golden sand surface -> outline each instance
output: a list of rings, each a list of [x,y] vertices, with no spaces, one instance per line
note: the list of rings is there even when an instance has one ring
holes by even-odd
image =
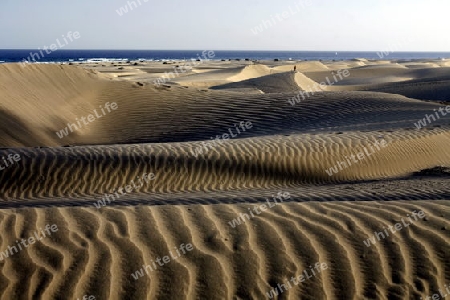
[[[163,81],[179,62],[164,65],[160,62],[58,65],[29,64],[25,67],[15,64],[0,64],[0,299],[82,299],[84,295],[104,299],[420,299],[450,288],[450,61],[372,61],[360,59],[351,61],[321,62],[292,62],[210,61]]]

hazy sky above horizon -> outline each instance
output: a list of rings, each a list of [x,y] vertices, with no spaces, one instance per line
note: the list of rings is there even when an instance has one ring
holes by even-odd
[[[221,50],[269,50],[378,51],[392,47],[396,51],[450,51],[450,39],[448,35],[448,13],[450,9],[450,0],[379,0],[375,1],[359,0],[290,0],[284,1],[262,0],[239,0],[217,1],[195,0],[188,1],[176,0],[162,1],[149,0],[82,0],[72,1],[50,0],[41,1],[29,0],[1,0],[0,19],[0,49],[35,49],[52,44],[70,31],[79,31],[81,38],[70,43],[65,49],[106,49]],[[129,10],[121,16],[117,12],[123,6]],[[134,1],[138,7],[132,5]]]

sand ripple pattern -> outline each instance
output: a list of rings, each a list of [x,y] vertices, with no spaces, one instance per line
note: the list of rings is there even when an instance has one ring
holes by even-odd
[[[82,198],[86,196],[110,193],[133,182],[137,184],[144,173],[154,173],[157,178],[143,185],[139,192],[150,192],[156,194],[167,194],[176,192],[217,191],[237,190],[245,188],[290,187],[297,184],[318,184],[349,181],[378,179],[405,176],[417,171],[438,166],[449,166],[450,154],[447,149],[450,145],[450,132],[441,128],[430,131],[411,131],[351,133],[335,135],[331,134],[279,136],[230,140],[207,149],[203,148],[204,154],[195,157],[195,150],[203,147],[201,142],[138,145],[40,148],[19,148],[0,151],[0,157],[18,153],[22,159],[17,163],[0,172],[0,194],[2,199],[30,199],[38,197],[59,197]],[[332,176],[325,172],[330,168],[351,155],[362,151],[366,147],[372,155]],[[381,140],[387,141],[387,147],[378,150],[370,146]]]
[[[96,209],[78,208],[15,209],[0,211],[0,250],[4,249],[18,238],[31,236],[35,230],[48,224],[56,224],[59,229],[57,233],[0,262],[0,299],[75,299],[84,295],[95,295],[97,299],[264,299],[271,288],[290,279],[318,261],[326,262],[330,269],[282,294],[281,299],[413,299],[432,294],[450,281],[449,234],[450,218],[450,201],[386,202],[370,202],[284,203],[235,228],[227,223],[252,208],[251,204],[197,206],[144,206]],[[362,242],[378,231],[414,211],[424,210],[428,217],[369,248]],[[137,281],[130,274],[157,257],[166,256],[169,251],[182,243],[191,243],[195,247],[193,251]]]

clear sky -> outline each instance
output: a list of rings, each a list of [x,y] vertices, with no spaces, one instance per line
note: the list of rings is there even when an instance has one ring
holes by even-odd
[[[127,0],[0,0],[0,49],[33,49],[54,43],[57,39],[71,31],[78,31],[81,37],[68,45],[65,49],[113,49],[198,50],[202,49],[223,50],[295,50],[378,51],[389,48],[399,51],[450,51],[450,24],[449,20],[450,0],[256,0],[163,0],[132,0],[138,5],[131,10]],[[128,7],[128,12],[119,16],[120,7]],[[262,29],[255,33],[256,26]]]

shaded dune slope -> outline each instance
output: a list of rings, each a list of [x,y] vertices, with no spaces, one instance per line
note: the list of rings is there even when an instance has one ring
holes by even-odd
[[[349,69],[349,76],[338,81],[335,85],[350,85],[354,82],[369,84],[373,78],[383,78],[381,77],[392,78],[396,77],[405,78],[409,78],[417,80],[421,79],[426,80],[434,79],[435,80],[450,80],[450,76],[449,74],[450,68],[446,67],[438,68],[425,68],[417,69],[399,68],[390,64],[382,66],[376,65]],[[336,70],[332,71],[312,72],[306,72],[305,75],[317,82],[324,81],[326,77],[332,78],[333,74],[336,74]]]
[[[372,87],[365,90],[368,90],[377,92],[392,93],[398,94],[417,99],[450,102],[450,80],[440,80],[431,79],[427,80],[413,80],[396,84],[389,83]]]
[[[302,73],[298,72],[288,71],[289,72],[276,73],[259,77],[226,84],[211,87],[212,90],[235,90],[254,89],[266,93],[292,93],[300,91],[298,90],[309,91],[314,91],[314,86],[318,84],[306,76]]]
[[[39,141],[32,139],[24,140],[13,134],[1,134],[0,139],[0,147],[17,146],[44,146],[129,143],[184,142],[199,140],[208,140],[216,135],[225,133],[236,124],[245,121],[252,121],[253,128],[237,138],[282,134],[297,134],[307,132],[326,132],[352,129],[365,130],[372,130],[404,128],[414,128],[413,124],[438,107],[438,104],[426,103],[394,95],[369,92],[330,92],[317,94],[292,107],[289,101],[297,94],[246,95],[244,99],[240,94],[217,91],[199,91],[195,89],[179,87],[165,88],[156,88],[150,85],[141,86],[128,82],[115,82],[98,77],[99,75],[81,69],[65,66],[33,65],[23,70],[24,74],[18,75],[10,70],[15,76],[2,79],[6,88],[0,95],[0,102],[10,107],[8,114],[13,118],[21,120],[22,125],[18,124],[15,130],[28,131],[30,136],[39,137]],[[109,102],[118,103],[118,109],[60,139],[56,134],[70,123],[75,124],[77,118],[86,117]],[[11,123],[6,119],[1,119],[0,127],[3,132],[9,132]],[[448,124],[448,118],[443,118],[432,125],[436,126]],[[2,65],[0,68],[20,68],[19,66]]]
[[[395,68],[388,65],[382,69],[377,66],[368,66],[349,70],[350,76],[346,78],[335,77],[339,80],[335,81],[333,75],[337,76],[335,72],[314,72],[306,73],[305,75],[317,82],[326,82],[327,76],[334,85],[327,88],[330,90],[363,90],[403,95],[411,98],[423,100],[450,101],[450,68],[446,67],[428,68],[423,67],[418,69]]]
[[[350,133],[339,135],[330,134],[278,136],[232,140],[206,148],[201,142],[141,145],[58,148],[47,148],[35,149],[29,148],[1,150],[0,156],[19,154],[22,160],[0,173],[0,194],[1,198],[68,197],[79,197],[109,193],[134,181],[139,182],[139,177],[146,173],[155,173],[158,179],[144,185],[139,191],[159,194],[178,192],[236,190],[243,188],[286,187],[301,183],[318,183],[376,179],[389,177],[404,176],[420,170],[439,166],[450,166],[450,154],[447,150],[450,145],[450,131],[440,129],[431,131],[409,131],[390,133]],[[325,171],[344,161],[348,161],[350,156],[366,150],[367,157],[359,163],[344,167],[332,176]],[[385,148],[373,146],[382,139],[388,143]]]
[[[214,90],[233,89],[241,89],[246,88],[259,90],[265,93],[292,93],[298,91],[299,87],[294,78],[294,72],[287,72],[285,73],[278,73],[259,77],[226,84],[218,86],[210,87]]]

